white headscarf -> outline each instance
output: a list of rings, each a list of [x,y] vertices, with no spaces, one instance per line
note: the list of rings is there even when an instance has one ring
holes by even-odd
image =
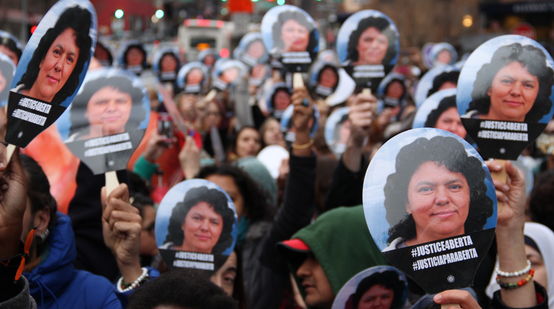
[[[547,227],[541,224],[532,222],[525,222],[524,235],[530,237],[537,245],[542,257],[546,270],[548,282],[548,286],[545,288],[548,295],[548,308],[554,308],[554,232]],[[486,290],[487,295],[491,298],[494,292],[500,288],[496,282],[496,273],[493,274]],[[498,267],[498,260],[496,264]]]

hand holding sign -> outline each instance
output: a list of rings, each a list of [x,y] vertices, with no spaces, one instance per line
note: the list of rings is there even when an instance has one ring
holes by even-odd
[[[91,3],[85,0],[77,1],[66,0],[56,3],[47,13],[38,26],[26,47],[17,68],[12,84],[8,107],[8,125],[6,140],[11,145],[8,149],[8,159],[16,146],[25,147],[31,140],[55,121],[71,103],[85,76],[96,43],[96,14]]]
[[[435,293],[445,289],[460,288],[471,285],[477,267],[492,241],[496,219],[496,199],[488,170],[474,149],[460,138],[448,132],[435,129],[413,129],[396,136],[383,145],[372,160],[366,172],[363,194],[364,211],[370,232],[376,243],[383,251],[388,261],[411,277],[428,293]]]

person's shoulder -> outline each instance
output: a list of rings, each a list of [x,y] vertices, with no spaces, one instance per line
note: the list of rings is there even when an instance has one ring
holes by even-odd
[[[76,293],[83,297],[82,301],[87,305],[87,308],[120,308],[121,306],[116,294],[115,286],[105,277],[93,274],[87,271],[81,270],[76,270],[75,278],[72,282],[72,289],[70,286],[67,292]]]

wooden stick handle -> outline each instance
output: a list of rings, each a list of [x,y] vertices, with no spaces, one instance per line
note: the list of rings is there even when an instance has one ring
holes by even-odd
[[[298,73],[293,73],[293,89],[300,89],[304,88],[304,84],[302,76],[302,74],[297,72]]]
[[[8,144],[6,150],[6,164],[9,164],[10,161],[12,156],[16,149],[16,146],[12,144]]]
[[[491,170],[491,178],[492,176],[494,182],[506,183],[508,179],[508,177],[507,173],[505,169],[506,160],[502,160],[498,159],[492,161],[502,166],[502,170],[498,172],[492,172]],[[505,206],[504,204],[499,201],[498,201],[497,205],[498,209],[500,212],[500,208]]]
[[[109,196],[109,195],[119,184],[119,182],[117,176],[116,171],[109,171],[105,173],[105,179],[106,195]]]
[[[442,306],[441,304],[441,309],[457,309],[462,307],[458,304],[443,304]]]
[[[217,90],[213,89],[206,95],[206,97],[204,98],[206,102],[209,102],[213,100],[217,93]]]
[[[365,88],[362,90],[362,94],[367,95],[372,95],[372,92],[370,88]]]

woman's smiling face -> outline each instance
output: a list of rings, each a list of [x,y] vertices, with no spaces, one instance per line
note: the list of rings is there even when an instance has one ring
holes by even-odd
[[[469,185],[464,174],[457,172],[453,172],[444,166],[432,161],[428,161],[420,165],[418,169],[415,171],[410,180],[407,193],[408,201],[406,207],[407,212],[411,214],[415,222],[416,228],[416,238],[408,245],[413,245],[463,234],[465,222],[469,214],[470,200],[470,194]]]

